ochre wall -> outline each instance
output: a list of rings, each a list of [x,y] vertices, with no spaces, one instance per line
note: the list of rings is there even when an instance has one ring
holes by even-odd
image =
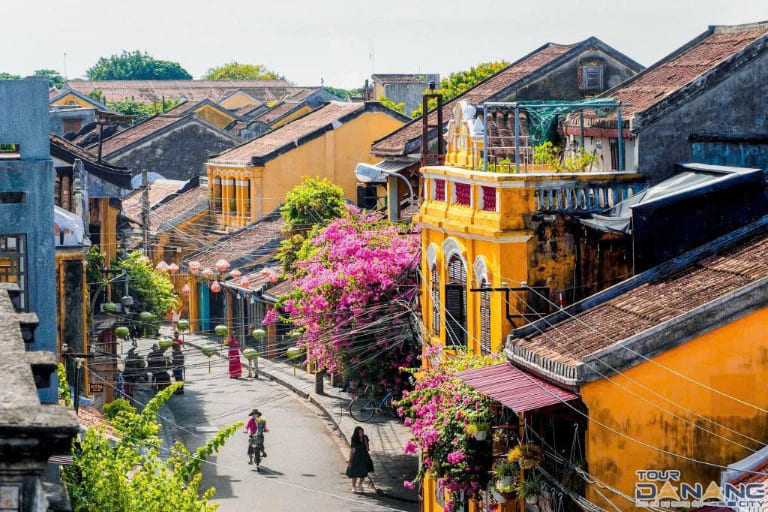
[[[656,364],[647,361],[624,372],[624,376],[613,379],[625,389],[602,379],[581,387],[581,396],[591,420],[588,427],[586,447],[588,470],[594,476],[633,497],[637,469],[674,469],[682,471],[681,480],[693,484],[701,481],[705,489],[711,480],[719,481],[720,469],[686,461],[674,456],[664,454],[622,437],[595,423],[599,422],[630,437],[667,451],[719,465],[733,464],[753,452],[701,430],[647,403],[644,399],[721,435],[753,449],[760,448],[755,443],[708,422],[713,421],[764,443],[768,440],[768,417],[759,411],[676,375],[672,371],[677,372],[704,385],[764,409],[768,407],[768,336],[768,308],[763,308],[664,353],[652,359]],[[641,385],[688,409],[693,409],[707,420],[699,418],[655,396]],[[593,489],[588,489],[587,498],[601,506],[610,508]],[[608,494],[615,503],[629,510],[627,502]],[[635,397],[628,389],[644,398]]]
[[[216,109],[209,105],[205,105],[194,111],[197,116],[221,128],[223,128],[233,121],[235,118],[224,113]]]
[[[309,105],[305,105],[271,125],[270,124],[270,129],[274,129],[279,127],[287,123],[304,115],[313,110]]]
[[[95,107],[95,105],[86,101],[79,97],[74,94],[70,93],[55,101],[49,105],[62,106],[71,106],[73,102],[78,105],[84,108],[91,108]]]
[[[262,103],[257,100],[242,92],[239,92],[220,102],[219,101],[219,105],[229,110],[237,109],[246,106],[255,105],[259,105]]]

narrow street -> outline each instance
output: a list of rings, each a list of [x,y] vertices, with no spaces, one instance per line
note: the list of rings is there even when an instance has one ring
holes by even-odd
[[[227,373],[227,361],[216,356],[211,358],[212,373],[208,373],[208,359],[197,349],[188,347],[185,351],[187,370],[184,394],[172,397],[168,404],[175,417],[176,427],[174,437],[193,451],[222,428],[238,421],[244,421],[248,412],[256,406],[266,417],[269,431],[266,436],[267,458],[262,461],[261,473],[247,463],[247,438],[242,429],[229,439],[221,451],[203,466],[203,487],[215,486],[216,491],[215,501],[220,504],[220,512],[240,511],[257,505],[260,510],[329,510],[340,511],[407,510],[397,502],[389,502],[370,491],[360,495],[351,492],[349,480],[344,475],[345,459],[323,416],[284,387],[269,381],[244,378],[230,379]]]

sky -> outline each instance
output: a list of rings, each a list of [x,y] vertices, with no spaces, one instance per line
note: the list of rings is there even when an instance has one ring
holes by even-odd
[[[94,0],[0,0],[0,71],[25,76],[40,68],[55,69],[69,78],[81,77],[99,58],[126,50],[143,50],[156,58],[177,61],[197,79],[211,67],[233,61],[264,64],[298,85],[324,85],[348,88],[359,87],[371,73],[448,73],[493,60],[515,60],[547,42],[571,43],[595,36],[644,65],[651,64],[714,24],[734,24],[768,20],[768,0],[526,0],[391,0],[384,2],[333,0],[227,0],[142,0],[98,2]]]

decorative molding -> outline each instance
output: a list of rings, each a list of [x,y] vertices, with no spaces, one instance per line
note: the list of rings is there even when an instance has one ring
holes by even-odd
[[[445,239],[442,245],[442,250],[444,257],[446,263],[448,263],[454,255],[458,255],[466,271],[467,269],[467,262],[461,247],[459,243],[455,238],[450,237]]]
[[[428,265],[428,268],[431,269],[436,265],[437,259],[437,253],[438,247],[436,243],[431,243],[425,253],[426,260]]]
[[[478,286],[482,286],[484,280],[490,285],[492,276],[489,273],[487,263],[485,257],[481,255],[478,255],[475,260],[473,264],[474,277]]]

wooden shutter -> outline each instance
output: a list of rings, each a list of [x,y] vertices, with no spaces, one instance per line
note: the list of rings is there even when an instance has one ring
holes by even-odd
[[[490,308],[491,291],[482,291],[480,294],[480,312],[481,334],[481,352],[484,354],[491,354],[491,336],[490,332],[491,316]],[[489,284],[485,279],[480,287],[485,288],[489,287]]]
[[[582,90],[589,91],[603,91],[603,66],[582,66]]]
[[[449,262],[448,267],[448,282],[446,285],[446,343],[450,346],[466,346],[467,341],[466,310],[467,291],[466,286],[467,279],[466,272],[463,263],[459,257],[454,255]]]
[[[433,266],[431,270],[431,289],[432,311],[432,334],[436,336],[440,335],[440,292],[439,277],[437,267]]]

